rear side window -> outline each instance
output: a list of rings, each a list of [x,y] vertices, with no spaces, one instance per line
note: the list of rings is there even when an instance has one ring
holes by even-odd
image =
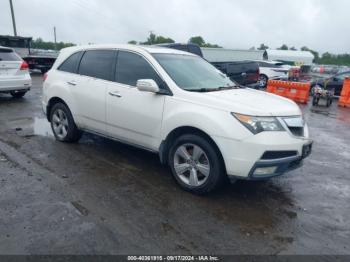
[[[89,50],[91,51],[86,51],[81,60],[79,68],[79,74],[110,81],[114,80],[113,77],[113,71],[115,63],[115,57],[116,51],[112,50]]]
[[[0,61],[20,61],[22,60],[16,53],[9,49],[0,49]]]
[[[82,55],[82,52],[78,52],[76,53],[75,53],[69,57],[59,66],[58,70],[66,72],[75,73],[77,72],[79,62]]]
[[[123,51],[119,51],[118,56],[117,69],[116,78],[117,82],[128,85],[132,86],[136,86],[137,80],[144,79],[153,79],[161,88],[162,84],[162,81],[158,75],[152,67],[144,58],[139,55],[129,52]]]

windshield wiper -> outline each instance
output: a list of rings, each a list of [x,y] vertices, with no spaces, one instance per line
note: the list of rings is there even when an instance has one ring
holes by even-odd
[[[216,88],[208,88],[192,89],[184,89],[184,90],[192,92],[211,92],[224,90],[235,89],[237,89],[241,87],[236,85],[234,86],[223,86]]]
[[[219,91],[223,90],[236,89],[240,88],[240,86],[239,86],[236,85],[232,86],[222,86],[217,88],[216,90],[221,90]]]
[[[206,88],[202,88],[198,89],[184,89],[184,90],[192,92],[207,92],[216,91],[216,89]]]

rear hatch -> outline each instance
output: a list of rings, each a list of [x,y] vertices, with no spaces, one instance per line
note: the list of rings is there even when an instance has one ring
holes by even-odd
[[[15,78],[21,75],[21,70],[22,60],[12,49],[0,47],[0,79],[9,78]]]

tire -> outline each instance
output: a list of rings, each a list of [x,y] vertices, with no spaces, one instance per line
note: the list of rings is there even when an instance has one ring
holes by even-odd
[[[224,163],[220,156],[220,152],[206,139],[197,135],[186,134],[181,136],[176,139],[170,148],[168,156],[168,160],[173,176],[182,189],[197,194],[205,194],[215,190],[221,186],[227,177],[225,173]]]
[[[259,87],[262,88],[266,88],[268,81],[268,77],[265,75],[260,75],[259,77],[258,84],[259,82]]]
[[[50,111],[50,117],[51,127],[54,135],[57,140],[61,142],[66,142],[71,143],[79,141],[81,137],[82,133],[77,127],[75,123],[71,113],[69,109],[65,104],[61,103],[55,103]]]
[[[9,93],[13,96],[11,97],[17,98],[21,98],[25,95],[27,91],[13,91]]]
[[[332,98],[327,98],[327,102],[326,106],[329,107],[331,106],[332,102]]]

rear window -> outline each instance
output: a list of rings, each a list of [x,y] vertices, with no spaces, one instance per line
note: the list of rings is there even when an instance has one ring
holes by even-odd
[[[81,60],[79,68],[79,74],[110,81],[114,80],[114,73],[115,63],[116,51],[112,50],[93,50],[89,51],[86,51],[84,55]]]
[[[20,61],[22,60],[16,53],[9,49],[0,49],[0,61]]]
[[[78,66],[82,53],[83,52],[78,52],[76,53],[75,53],[66,59],[58,68],[58,70],[71,73],[76,73],[77,71]]]

